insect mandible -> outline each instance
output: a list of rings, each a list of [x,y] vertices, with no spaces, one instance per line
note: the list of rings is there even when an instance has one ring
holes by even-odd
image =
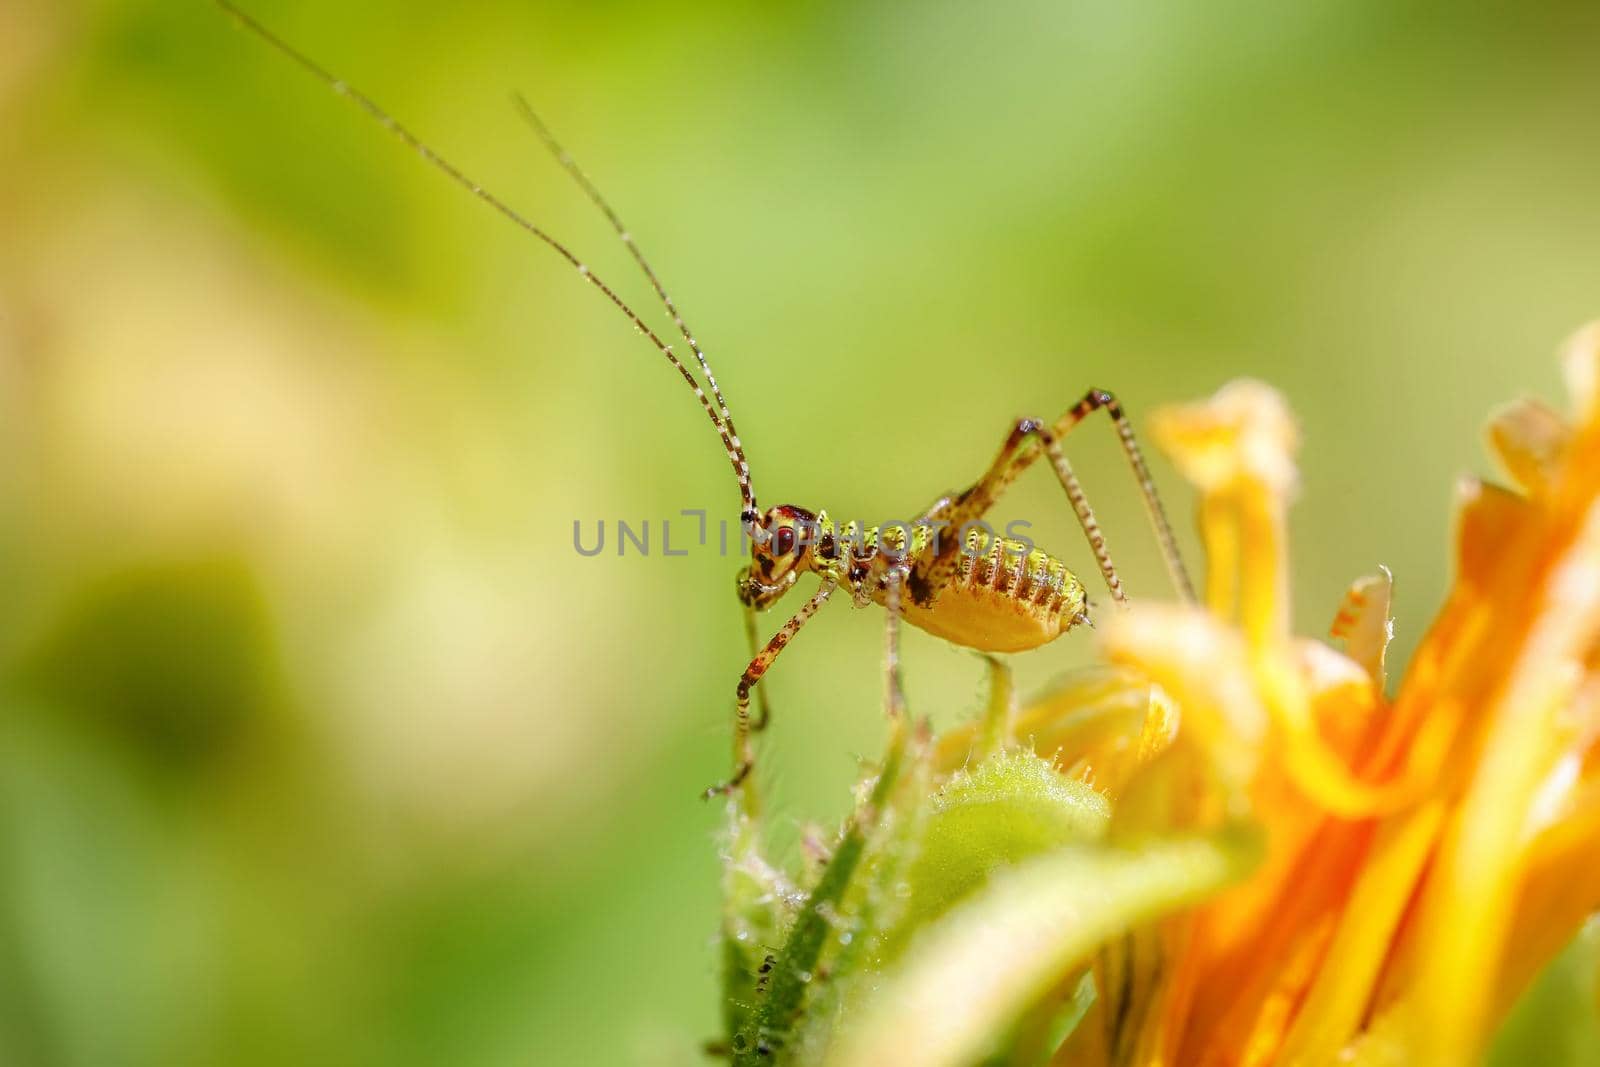
[[[752,657],[736,685],[734,771],[728,780],[706,791],[706,797],[729,793],[746,784],[754,765],[752,737],[771,717],[760,683],[773,661],[837,589],[845,589],[856,606],[881,605],[885,610],[885,704],[890,718],[904,716],[898,653],[899,621],[903,620],[952,643],[995,654],[1036,649],[1088,620],[1089,601],[1082,581],[1059,559],[1020,541],[995,535],[980,523],[1002,494],[1040,456],[1047,457],[1081,526],[1113,601],[1127,599],[1097,520],[1060,445],[1065,436],[1096,411],[1107,413],[1135,478],[1167,569],[1178,594],[1191,602],[1195,597],[1171,528],[1129,420],[1112,393],[1093,388],[1054,422],[1032,417],[1015,419],[988,470],[965,489],[941,496],[908,523],[873,526],[835,522],[825,513],[787,504],[761,509],[731,412],[702,347],[623,222],[592,182],[521,96],[514,98],[521,115],[612,225],[688,345],[705,385],[640,315],[565,245],[456,168],[369,98],[313,61],[227,0],[215,1],[235,22],[354,104],[452,181],[551,248],[614,305],[681,376],[710,420],[735,474],[741,501],[740,523],[750,543],[751,561],[736,577]],[[820,583],[798,610],[764,643],[759,640],[756,615],[784,598],[807,572],[818,576]],[[760,714],[750,714],[753,694]]]

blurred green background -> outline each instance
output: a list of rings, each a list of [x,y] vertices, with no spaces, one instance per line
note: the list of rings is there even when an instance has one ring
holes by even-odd
[[[729,559],[575,555],[572,522],[658,519],[695,506],[736,519],[734,487],[702,416],[659,359],[556,259],[471,200],[204,3],[8,3],[0,8],[0,1038],[5,1063],[693,1063],[713,1030],[718,810],[695,795],[726,772],[730,698],[744,655]],[[1015,415],[1055,416],[1092,385],[1117,389],[1134,416],[1251,375],[1282,388],[1304,421],[1304,491],[1294,519],[1297,624],[1320,634],[1349,578],[1387,562],[1398,577],[1399,654],[1412,648],[1445,589],[1452,479],[1483,466],[1477,431],[1489,407],[1524,390],[1558,396],[1553,347],[1600,308],[1600,22],[1595,5],[1239,4],[325,4],[256,0],[249,8],[558,234],[665,326],[604,223],[514,117],[507,92],[526,92],[621,209],[706,343],[735,410],[762,498],[874,519],[902,517],[983,469]],[[776,716],[761,753],[782,839],[843,810],[859,757],[879,748],[879,614],[832,606],[772,674]],[[1165,596],[1164,579],[1110,434],[1095,426],[1071,448],[1135,594]],[[974,656],[912,632],[905,666],[914,710],[951,723],[979,706],[984,671]],[[1053,480],[1037,474],[1004,503],[1077,568],[1093,570]],[[1084,659],[1089,642],[1075,635],[1015,663],[1029,689]],[[1157,472],[1187,535],[1189,498],[1162,463]],[[1571,965],[1550,979],[1566,999],[1593,970]],[[1523,1025],[1531,1050],[1560,1027]]]

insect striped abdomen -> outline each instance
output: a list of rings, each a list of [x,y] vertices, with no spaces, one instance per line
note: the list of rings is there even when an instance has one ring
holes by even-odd
[[[930,633],[963,646],[990,652],[1021,652],[1047,644],[1085,618],[1086,598],[1082,583],[1063,563],[1046,553],[1012,540],[997,538],[991,541],[979,534],[959,560],[956,579],[944,588],[930,607],[909,603],[904,606],[905,620]]]

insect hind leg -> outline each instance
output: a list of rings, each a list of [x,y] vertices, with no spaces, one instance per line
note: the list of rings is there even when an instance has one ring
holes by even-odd
[[[1115,396],[1106,390],[1092,389],[1053,428],[1055,437],[1059,439],[1095,410],[1104,409],[1111,420],[1118,437],[1118,443],[1136,479],[1151,527],[1156,537],[1163,561],[1175,590],[1184,601],[1192,603],[1197,600],[1192,581],[1184,564],[1171,524],[1156,488],[1131,423]]]
[[[1195,599],[1192,585],[1177,548],[1176,541],[1129,420],[1114,395],[1104,390],[1092,389],[1052,425],[1031,417],[1015,421],[994,461],[980,479],[963,492],[939,500],[920,521],[938,521],[957,531],[989,512],[1005,489],[1043,454],[1048,457],[1087,538],[1111,595],[1120,603],[1126,599],[1101,528],[1061,446],[1061,440],[1096,410],[1106,410],[1116,430],[1120,445],[1138,483],[1148,516],[1173,583],[1180,596],[1191,602]],[[963,547],[959,536],[942,539],[938,552],[918,560],[909,578],[911,596],[920,604],[930,604],[956,574],[957,556]]]

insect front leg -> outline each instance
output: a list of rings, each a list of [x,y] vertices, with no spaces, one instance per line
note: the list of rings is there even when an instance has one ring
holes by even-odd
[[[754,761],[751,734],[750,698],[752,692],[776,658],[800,629],[820,608],[834,590],[835,583],[829,581],[823,583],[812,596],[779,630],[754,657],[743,673],[736,689],[736,706],[734,751],[735,769],[730,779],[705,791],[705,798],[728,794],[745,783],[753,769]]]
[[[757,611],[753,605],[744,605],[744,619],[748,650],[752,661],[756,660],[761,648],[757,623]],[[758,683],[755,692],[758,713],[751,727],[752,731],[758,733],[764,730],[770,721],[771,712],[767,686],[763,683]]]

